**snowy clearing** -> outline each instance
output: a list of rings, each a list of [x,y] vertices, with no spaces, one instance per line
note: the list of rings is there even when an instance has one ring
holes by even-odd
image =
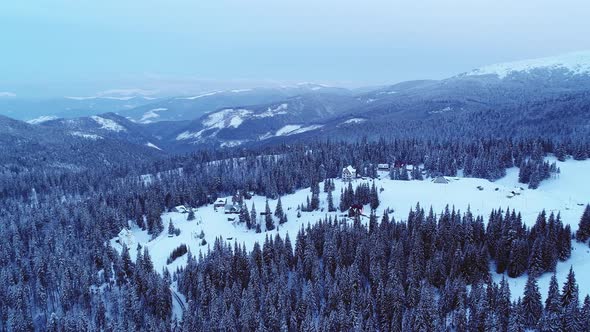
[[[312,125],[304,127],[300,125],[287,125],[277,130],[277,131],[275,135],[278,136],[287,136],[302,133],[309,131],[318,129],[322,127],[322,125]]]
[[[153,122],[152,119],[154,119],[160,117],[160,115],[156,112],[165,111],[168,109],[166,108],[154,108],[156,109],[152,109],[143,114],[142,118],[138,121],[141,123],[147,124]]]
[[[32,124],[41,124],[45,122],[50,121],[57,119],[59,118],[55,116],[40,116],[40,117],[26,121],[27,123]]]
[[[342,123],[343,124],[356,124],[361,123],[366,121],[366,119],[360,118],[353,118],[348,120],[347,120]]]
[[[205,93],[199,95],[188,97],[181,97],[176,99],[190,100],[193,100],[201,98],[215,95],[219,93],[221,93],[221,91],[215,91],[211,92]]]
[[[523,222],[532,227],[540,211],[560,213],[564,224],[570,224],[574,232],[585,207],[590,198],[590,160],[582,161],[570,160],[556,163],[561,170],[559,178],[545,180],[537,190],[530,190],[518,182],[518,168],[507,170],[507,176],[495,182],[474,178],[448,177],[449,184],[433,183],[430,178],[423,181],[404,181],[390,180],[385,172],[380,172],[380,179],[374,179],[381,203],[376,212],[379,217],[387,207],[393,211],[392,215],[398,221],[405,220],[410,209],[418,203],[427,210],[431,205],[436,213],[442,212],[447,204],[465,212],[469,206],[473,214],[484,216],[485,222],[492,209],[503,208],[515,209],[522,214]],[[342,212],[327,213],[327,194],[322,191],[320,195],[320,211],[303,212],[301,217],[297,219],[297,206],[306,202],[306,197],[311,196],[309,188],[281,198],[284,211],[289,221],[270,232],[264,232],[264,223],[260,212],[264,210],[266,198],[258,196],[244,201],[250,211],[254,202],[263,231],[258,234],[237,222],[238,214],[224,214],[223,209],[209,205],[193,209],[196,219],[187,222],[187,213],[169,212],[162,214],[165,231],[154,239],[134,224],[130,224],[130,230],[111,240],[111,245],[118,250],[123,249],[117,241],[129,244],[131,257],[135,260],[137,243],[147,247],[152,257],[156,271],[161,272],[165,266],[171,271],[186,263],[186,254],[170,264],[165,263],[172,250],[184,243],[195,256],[200,252],[205,253],[218,236],[231,243],[238,242],[250,250],[255,242],[263,243],[266,236],[289,235],[293,241],[300,228],[329,215],[341,218]],[[558,279],[562,284],[571,264],[576,272],[581,294],[590,294],[590,247],[574,243],[571,258],[567,261],[558,264]],[[526,276],[510,280],[513,296],[521,296]],[[335,207],[340,202],[340,189],[349,184],[336,178],[333,195]],[[166,231],[170,220],[181,231],[179,236],[169,237]],[[546,287],[551,275],[546,273],[539,280],[542,293],[546,293]],[[202,230],[208,245],[200,246],[198,236]],[[371,179],[358,179],[353,181],[353,187],[362,182],[373,183]],[[277,200],[269,200],[270,209],[274,212]],[[513,191],[520,193],[515,196],[509,195]],[[502,276],[494,275],[498,281]],[[232,197],[222,197],[231,201]]]
[[[122,126],[116,122],[110,119],[103,118],[98,116],[91,116],[92,119],[100,125],[101,125],[101,129],[118,132],[125,131],[127,130]]]
[[[81,137],[86,139],[95,140],[103,139],[103,137],[95,134],[91,134],[75,131],[73,132],[71,132],[70,135],[78,137]]]
[[[146,142],[148,143],[144,144],[148,147],[150,147],[161,151],[162,149],[150,142]]]

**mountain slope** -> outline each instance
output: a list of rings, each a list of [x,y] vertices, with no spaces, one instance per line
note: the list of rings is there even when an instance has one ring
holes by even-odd
[[[72,135],[89,139],[100,139],[107,138],[124,141],[157,149],[161,149],[157,145],[159,140],[151,135],[145,128],[122,117],[113,113],[107,113],[98,115],[71,119],[59,119],[47,121],[40,124],[41,126],[48,127],[58,128],[67,132]]]
[[[522,74],[532,74],[536,71],[556,71],[571,75],[590,75],[590,51],[580,51],[556,56],[509,62],[485,66],[471,71],[465,74],[468,76],[494,75],[502,79],[507,78],[513,75]]]
[[[9,169],[13,166],[20,168],[35,169],[66,168],[72,170],[79,170],[100,165],[113,165],[123,163],[134,163],[138,161],[161,157],[162,153],[156,149],[141,145],[134,144],[125,139],[115,139],[107,136],[103,137],[91,133],[79,134],[59,126],[52,126],[34,125],[2,116],[0,116],[0,164],[2,168]]]
[[[74,97],[69,97],[46,99],[8,98],[0,98],[0,114],[19,120],[32,120],[37,123],[45,118],[71,118],[94,115],[109,112],[118,112],[127,109],[138,107],[145,104],[154,102],[158,99],[146,96],[124,96],[114,95],[112,96]]]
[[[170,121],[193,120],[202,116],[206,113],[215,111],[224,108],[247,105],[256,105],[267,104],[281,101],[294,96],[311,93],[317,93],[345,95],[351,94],[350,90],[308,83],[304,83],[293,86],[289,86],[276,88],[261,88],[228,90],[207,92],[189,96],[170,98],[145,105],[132,109],[119,111],[119,114],[137,122],[146,124],[161,121]]]
[[[406,82],[361,95],[359,98],[365,105],[354,110],[354,116],[347,120],[335,119],[323,128],[336,136],[371,136],[394,135],[430,136],[465,133],[469,129],[474,135],[493,134],[493,129],[504,128],[499,134],[505,135],[507,130],[517,136],[524,133],[523,127],[542,135],[553,133],[570,131],[579,133],[588,131],[590,113],[587,106],[590,101],[590,52],[582,52],[569,55],[489,66],[439,81],[428,81]],[[541,132],[540,127],[550,131]],[[499,123],[500,117],[504,123]],[[513,130],[521,127],[520,131]]]
[[[269,139],[275,137],[281,137],[294,135],[309,131],[316,131],[322,128],[325,122],[335,117],[342,116],[361,103],[352,96],[332,94],[315,93],[297,96],[275,103],[260,105],[226,108],[207,114],[170,135],[167,139],[176,141],[179,145],[192,146],[200,144],[210,145],[233,146]]]
[[[428,80],[404,82],[355,95],[348,90],[308,84],[281,89],[258,89],[215,92],[161,101],[125,112],[65,120],[43,119],[42,127],[57,127],[84,138],[109,138],[173,152],[189,151],[205,147],[225,147],[254,145],[331,137],[338,139],[353,139],[363,137],[450,137],[507,135],[574,136],[589,134],[590,74],[590,51],[568,55],[488,66],[439,81]],[[288,98],[284,95],[299,93]],[[179,121],[169,121],[176,118],[184,119]]]

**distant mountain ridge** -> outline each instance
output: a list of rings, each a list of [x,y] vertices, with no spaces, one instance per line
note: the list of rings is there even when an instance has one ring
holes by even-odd
[[[272,88],[237,89],[206,92],[189,96],[183,96],[163,99],[128,110],[121,110],[118,114],[127,117],[133,121],[146,124],[161,121],[172,121],[193,120],[197,119],[207,113],[213,112],[223,108],[228,108],[240,106],[266,104],[281,101],[296,96],[311,93],[319,93],[343,95],[349,95],[353,93],[346,89],[310,83],[302,83],[297,85]]]
[[[31,169],[36,168],[47,170],[52,168],[67,169],[74,171],[78,171],[100,165],[115,165],[122,162],[153,159],[163,155],[161,151],[142,144],[138,144],[127,138],[117,138],[106,135],[102,136],[86,131],[74,130],[73,126],[67,128],[59,124],[35,125],[5,117],[0,115],[0,171],[4,168],[8,168],[13,164]]]
[[[486,66],[464,73],[468,76],[495,75],[502,79],[517,73],[531,73],[537,70],[560,71],[574,75],[590,75],[590,51],[579,51],[555,56],[532,59],[496,64]]]
[[[590,102],[590,52],[579,52],[574,54],[488,66],[441,80],[424,80],[403,82],[366,92],[361,92],[307,83],[283,88],[216,91],[188,96],[157,100],[133,109],[72,119],[42,118],[32,122],[42,127],[50,127],[88,140],[106,138],[173,152],[189,151],[206,147],[236,147],[332,137],[336,139],[408,135],[457,135],[468,132],[465,128],[475,128],[474,135],[489,133],[489,126],[511,132],[516,125],[534,131],[544,128],[563,131],[564,126],[577,133],[585,133],[590,127],[588,106]],[[496,122],[501,118],[505,125]]]

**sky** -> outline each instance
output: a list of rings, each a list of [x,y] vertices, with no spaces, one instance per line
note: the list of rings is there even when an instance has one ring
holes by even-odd
[[[555,55],[575,51],[590,49],[590,19],[590,0],[413,0],[409,1],[387,0],[340,1],[328,0],[100,0],[37,0],[33,1],[3,1],[0,5],[0,98],[24,96],[90,95],[113,89],[141,90],[159,94],[182,94],[222,88],[236,88],[285,84],[305,81],[348,87],[374,86],[424,78],[440,79],[492,63]]]

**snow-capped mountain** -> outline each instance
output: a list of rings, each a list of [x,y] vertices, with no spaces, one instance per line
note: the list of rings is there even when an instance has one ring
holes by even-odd
[[[581,51],[555,56],[547,57],[518,61],[490,65],[475,69],[465,74],[468,76],[493,75],[497,76],[502,79],[509,77],[510,75],[521,74],[532,74],[537,71],[545,71],[560,72],[571,75],[590,75],[590,51]]]
[[[488,66],[439,81],[432,80],[408,81],[357,94],[348,90],[307,83],[271,89],[242,89],[208,92],[156,101],[133,109],[106,114],[98,113],[74,119],[56,119],[50,116],[36,118],[29,121],[47,127],[62,127],[73,135],[87,139],[112,138],[161,149],[169,152],[194,150],[204,146],[244,146],[327,136],[340,138],[375,137],[386,135],[414,135],[441,123],[464,128],[474,125],[470,119],[474,115],[495,123],[500,117],[489,115],[499,112],[507,127],[519,122],[533,130],[541,128],[535,120],[544,119],[542,124],[569,125],[585,132],[589,114],[583,107],[590,98],[589,52],[579,52],[567,55]],[[480,134],[487,131],[488,125],[475,133]],[[415,130],[406,133],[409,122]],[[118,98],[108,101],[121,102]]]
[[[316,131],[321,129],[326,121],[343,115],[361,104],[356,98],[347,95],[327,94],[307,94],[286,99],[279,102],[261,105],[225,108],[207,114],[174,133],[170,138],[181,144],[219,144],[223,146],[234,146],[246,143],[266,140],[277,137],[289,136],[311,131]]]
[[[3,165],[18,164],[24,164],[32,168],[38,167],[45,171],[53,168],[66,169],[73,171],[104,165],[114,164],[138,158],[147,160],[161,156],[161,152],[154,148],[148,146],[142,140],[140,144],[133,143],[130,136],[111,136],[107,133],[116,133],[120,125],[106,115],[97,119],[96,124],[94,131],[84,127],[85,120],[77,121],[77,126],[72,123],[65,124],[59,122],[68,120],[53,120],[38,124],[30,124],[23,121],[11,119],[0,115],[0,147]]]
[[[64,131],[70,135],[83,138],[90,140],[97,140],[106,138],[119,140],[149,147],[156,149],[160,149],[158,140],[152,136],[141,126],[132,122],[127,119],[113,113],[104,113],[106,114],[95,115],[71,119],[59,119],[42,122],[39,126],[46,127],[56,128]]]

